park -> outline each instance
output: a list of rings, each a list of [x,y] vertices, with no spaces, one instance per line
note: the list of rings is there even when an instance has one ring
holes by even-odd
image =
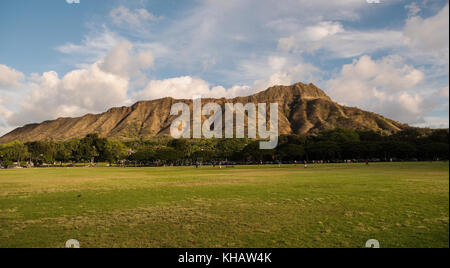
[[[258,165],[219,169],[207,165],[201,168],[189,167],[160,167],[138,168],[96,167],[65,167],[0,170],[0,247],[64,247],[66,240],[77,239],[82,247],[126,247],[159,248],[176,247],[197,248],[246,247],[253,248],[282,247],[307,248],[312,247],[331,248],[363,248],[369,239],[377,239],[383,248],[398,247],[436,247],[447,248],[449,241],[449,164],[443,161],[409,162],[378,163],[310,164],[306,169],[301,165]]]

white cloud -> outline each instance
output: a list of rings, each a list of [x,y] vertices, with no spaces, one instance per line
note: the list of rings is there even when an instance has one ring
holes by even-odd
[[[442,88],[438,91],[437,95],[441,97],[444,97],[449,98],[449,86],[447,86]]]
[[[407,57],[418,64],[424,64],[445,65],[448,74],[449,42],[449,8],[448,4],[435,15],[424,19],[418,15],[422,9],[414,2],[404,7],[410,12],[403,28],[399,29],[356,30],[343,27],[342,22],[330,21],[320,21],[310,25],[300,20],[287,18],[273,21],[267,24],[271,29],[275,29],[284,35],[278,40],[278,48],[283,51],[301,55],[305,53],[312,54],[320,52],[322,57],[337,58],[350,58],[379,51],[387,51]]]
[[[306,53],[313,53],[319,50],[323,50],[327,51],[329,57],[338,58],[349,58],[373,52],[380,50],[397,48],[402,45],[402,35],[401,31],[385,30],[367,31],[347,30],[339,22],[323,21],[315,25],[306,27],[295,33],[287,37],[281,38],[278,43],[278,47],[283,51],[292,52],[299,54]]]
[[[131,35],[139,38],[148,37],[152,36],[153,25],[163,19],[163,17],[159,17],[154,15],[144,8],[140,8],[131,10],[127,7],[123,6],[119,6],[119,7],[112,9],[109,16],[113,25],[118,28],[126,31],[127,35]]]
[[[436,128],[449,128],[449,119],[448,117],[430,116],[426,116],[428,117],[424,117],[424,122],[416,124],[414,125],[417,127]]]
[[[131,10],[126,7],[121,6],[114,9],[110,12],[110,16],[112,19],[112,21],[115,25],[120,26],[126,25],[133,26],[138,26],[145,22],[152,21],[156,21],[160,18],[150,13],[145,9],[139,9]]]
[[[145,75],[140,71],[153,66],[153,53],[147,49],[136,49],[129,41],[123,40],[110,50],[104,58],[84,68],[77,69],[66,74],[61,79],[56,71],[45,72],[41,75],[33,74],[28,79],[29,92],[22,92],[18,111],[8,115],[7,120],[10,125],[18,125],[63,117],[79,116],[88,113],[102,112],[114,106],[131,104],[127,94],[133,81],[137,78],[142,83],[146,83]]]
[[[98,60],[99,58],[103,57],[113,48],[123,40],[118,34],[109,30],[105,27],[101,27],[101,31],[96,30],[85,36],[81,43],[82,44],[67,43],[63,45],[56,48],[57,51],[70,55],[75,54],[80,55],[95,56],[94,60]]]
[[[234,86],[228,90],[221,86],[216,86],[214,87],[209,83],[199,78],[188,76],[182,76],[184,77],[179,77],[160,80],[151,80],[144,89],[133,94],[133,98],[135,101],[142,100],[150,100],[168,97],[172,97],[178,99],[190,99],[196,95],[200,95],[204,97],[216,98],[227,97],[246,96],[254,93],[253,89],[247,86]]]
[[[204,95],[210,94],[210,85],[206,81],[188,76],[183,77],[173,78],[161,80],[151,80],[146,87],[146,88],[134,94],[134,98],[137,100],[149,100],[167,97],[186,99],[192,98],[193,95]]]
[[[267,64],[253,64],[250,62],[244,62],[241,67],[244,76],[256,77],[263,76],[269,79],[256,80],[250,85],[235,85],[227,89],[222,86],[213,86],[209,83],[199,78],[188,76],[179,77],[160,80],[151,80],[144,89],[133,94],[134,101],[143,100],[149,100],[167,97],[171,97],[181,99],[189,99],[196,95],[200,95],[204,97],[220,98],[224,97],[228,98],[232,98],[240,96],[248,96],[256,93],[275,85],[290,85],[296,82],[304,81],[306,77],[312,77],[321,70],[309,64],[303,64],[291,65],[287,58],[271,56],[267,58]],[[307,80],[312,82],[314,79]]]
[[[404,122],[422,122],[429,103],[428,96],[442,87],[442,83],[436,82],[436,88],[419,89],[434,70],[422,65],[427,63],[448,65],[448,5],[436,15],[429,18],[418,17],[420,6],[412,4],[405,7],[409,12],[405,27],[371,30],[352,29],[346,26],[345,21],[357,21],[361,19],[359,11],[375,7],[362,0],[329,1],[325,0],[287,0],[281,5],[278,0],[231,0],[227,1],[199,0],[187,10],[172,20],[166,20],[157,27],[150,27],[162,19],[143,9],[132,9],[122,6],[111,11],[109,15],[113,25],[103,26],[98,30],[93,28],[80,44],[68,43],[56,49],[60,52],[65,53],[76,62],[76,70],[59,78],[57,73],[51,72],[29,77],[31,94],[17,112],[8,112],[12,123],[38,121],[61,116],[74,116],[89,112],[100,112],[112,106],[129,103],[129,95],[135,100],[165,97],[188,98],[198,94],[213,97],[229,97],[249,95],[274,85],[287,85],[298,81],[320,83],[325,72],[314,66],[326,58],[359,58],[351,64],[343,66],[339,74],[325,84],[332,96],[340,102],[376,111]],[[155,78],[148,82],[146,70],[154,67],[155,59],[160,71],[153,76],[171,77],[186,73],[191,75],[161,80]],[[240,84],[229,88],[216,86],[197,77],[201,75],[210,79],[218,76],[229,85]],[[380,51],[398,55],[376,60],[364,55]],[[135,36],[140,42],[131,43],[106,27],[110,26],[117,31],[124,30],[124,36]],[[303,61],[304,53],[315,55],[314,64]],[[441,98],[448,94],[448,87],[439,91]],[[397,0],[391,0],[382,5],[389,5]],[[441,73],[448,76],[448,68]],[[277,49],[274,45],[274,41],[279,40]],[[136,92],[137,87],[145,89]]]
[[[112,49],[100,65],[101,68],[107,72],[124,77],[128,77],[129,75],[128,73],[131,59],[129,54],[133,47],[133,45],[128,41],[123,41]]]
[[[4,107],[3,101],[4,102],[2,98],[0,98],[0,127],[5,127],[6,125],[6,119],[8,119],[12,114],[11,110],[10,112],[6,107]]]
[[[409,10],[408,11],[408,15],[409,17],[416,16],[421,10],[421,9],[416,2],[412,2],[411,4],[405,6],[405,9]]]
[[[100,65],[101,68],[107,72],[124,77],[130,77],[133,75],[137,75],[140,71],[140,69],[147,69],[153,66],[154,60],[153,53],[149,50],[144,50],[137,52],[133,52],[134,45],[130,42],[126,40],[120,43],[110,51]]]
[[[310,64],[302,63],[295,65],[289,65],[282,68],[278,71],[270,75],[268,79],[256,80],[253,85],[254,93],[264,90],[272,86],[279,85],[290,85],[299,82],[318,82],[319,80],[317,75],[321,73],[320,69]]]
[[[330,36],[345,32],[343,27],[340,23],[336,22],[325,21],[313,26],[309,26],[295,36],[293,35],[289,37],[280,39],[279,43],[279,47],[284,50],[288,51],[293,50],[299,50],[300,52],[307,51],[314,51],[322,47],[321,41]]]
[[[277,55],[272,55],[257,59],[255,58],[239,62],[236,71],[229,72],[227,75],[231,79],[237,79],[243,81],[247,81],[253,88],[253,93],[263,90],[275,85],[289,85],[298,82],[316,82],[320,81],[321,70],[315,66],[309,63],[303,61],[297,57],[289,57]]]
[[[11,127],[8,122],[8,120],[12,115],[13,114],[6,106],[6,102],[7,104],[8,100],[4,95],[0,95],[0,137],[14,129],[14,127]]]
[[[414,57],[420,57],[421,60],[431,62],[435,64],[446,65],[448,73],[449,51],[449,5],[447,4],[434,16],[424,19],[418,16],[413,16],[407,19],[404,31],[404,37],[405,43],[413,50],[408,53]]]
[[[87,113],[104,111],[112,106],[118,106],[127,103],[128,80],[121,77],[104,71],[99,66],[98,62],[86,69],[81,69],[72,71],[60,79],[55,71],[46,72],[40,76],[37,83],[30,83],[31,92],[25,96],[18,112],[9,116],[8,121],[11,125],[21,125],[32,122],[38,122],[45,120],[54,119],[58,117],[68,117],[79,116]]]
[[[16,87],[20,86],[22,80],[24,80],[24,75],[23,73],[2,64],[0,64],[0,89],[4,89]]]
[[[436,51],[442,50],[444,49],[448,50],[449,38],[449,33],[445,29],[449,29],[449,5],[447,4],[439,13],[431,17],[426,19],[416,16],[409,18],[406,22],[405,32],[405,36],[410,45],[429,50]]]
[[[368,56],[363,56],[349,64],[343,66],[338,76],[326,82],[327,92],[337,101],[345,105],[356,106],[380,113],[393,119],[408,123],[414,123],[423,121],[422,115],[428,110],[425,106],[425,98],[417,92],[417,87],[425,80],[425,76],[423,72],[415,68],[404,63],[401,57],[392,55],[378,60],[373,60]]]
[[[146,69],[147,68],[153,67],[154,63],[154,58],[153,54],[151,50],[147,50],[143,51],[140,51],[135,57],[136,62],[138,67]]]
[[[144,89],[133,94],[133,101],[146,100],[150,100],[168,97],[172,97],[178,99],[190,99],[196,95],[200,95],[206,98],[220,98],[224,97],[228,98],[232,98],[240,96],[248,96],[258,92],[272,85],[287,84],[283,82],[283,77],[280,78],[278,75],[274,75],[268,81],[256,81],[253,86],[243,85],[236,85],[227,89],[222,86],[213,86],[209,83],[199,78],[188,76],[172,78],[161,80],[151,80]]]
[[[307,0],[285,0],[282,5],[278,0],[249,0],[245,1],[237,0],[218,1],[212,0],[198,0],[195,5],[191,5],[174,20],[166,20],[161,28],[152,28],[149,35],[170,48],[171,52],[163,60],[172,68],[184,67],[190,74],[199,75],[203,72],[214,72],[217,68],[212,69],[211,66],[220,66],[221,71],[236,70],[235,66],[239,61],[248,59],[254,55],[267,55],[274,51],[273,40],[278,40],[286,32],[288,28],[294,31],[304,27],[314,25],[326,18],[331,21],[336,20],[359,20],[359,10],[373,8],[363,0],[347,0],[339,1],[317,0],[313,1]],[[231,83],[247,83],[236,79]],[[140,30],[129,29],[133,32],[140,32]],[[260,77],[257,79],[267,79],[267,77]]]
[[[140,71],[154,67],[155,56],[154,52],[161,56],[170,54],[166,47],[158,43],[142,43],[138,42],[132,43],[118,34],[109,30],[108,28],[102,26],[102,31],[95,30],[86,35],[80,44],[68,43],[62,46],[55,48],[60,52],[68,55],[73,60],[75,68],[88,68],[94,62],[101,61],[101,67],[106,71],[123,76],[144,76]]]

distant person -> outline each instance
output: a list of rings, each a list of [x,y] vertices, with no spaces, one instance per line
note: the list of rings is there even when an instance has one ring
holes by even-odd
[[[365,162],[367,166],[368,164],[369,166],[369,160],[367,158]]]
[[[307,161],[304,161],[304,168],[307,168]]]

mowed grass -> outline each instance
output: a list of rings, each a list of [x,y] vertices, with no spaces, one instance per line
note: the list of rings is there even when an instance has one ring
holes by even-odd
[[[67,239],[78,239],[82,247],[349,247],[362,248],[369,239],[378,239],[382,247],[449,247],[449,163],[384,163],[367,165],[361,164],[333,164],[311,165],[306,169],[301,165],[222,168],[205,167],[198,169],[191,167],[141,168],[56,168],[44,169],[0,170],[0,247],[64,247]]]

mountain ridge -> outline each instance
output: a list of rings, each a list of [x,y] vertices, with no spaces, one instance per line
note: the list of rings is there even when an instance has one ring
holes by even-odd
[[[288,86],[273,86],[264,91],[248,96],[229,99],[223,98],[219,99],[209,98],[202,99],[202,103],[215,102],[223,107],[225,103],[270,103],[277,102],[279,106],[279,128],[280,134],[316,134],[323,130],[340,127],[371,130],[389,133],[393,133],[411,127],[406,124],[403,124],[374,113],[362,110],[355,107],[347,107],[336,103],[323,91],[313,84],[298,83]],[[186,99],[177,99],[166,97],[161,99],[146,101],[139,101],[130,106],[114,107],[100,114],[88,114],[78,117],[61,117],[55,120],[48,120],[41,123],[28,124],[12,131],[0,138],[0,144],[6,143],[16,140],[26,141],[49,140],[61,141],[83,137],[90,133],[97,133],[101,136],[119,140],[130,140],[142,138],[150,138],[169,135],[170,123],[179,116],[170,116],[170,109],[173,104],[180,102],[187,103],[192,110],[192,100]]]

